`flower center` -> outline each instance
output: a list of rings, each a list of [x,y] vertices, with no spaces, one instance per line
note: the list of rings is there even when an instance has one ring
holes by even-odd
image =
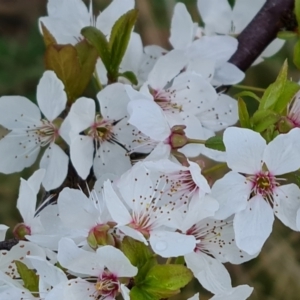
[[[29,136],[33,133],[36,141],[36,144],[38,144],[43,147],[54,141],[59,135],[59,131],[55,124],[45,119],[41,119],[42,125],[38,126],[34,126],[34,128],[31,128],[27,130],[27,132]]]
[[[99,277],[96,283],[95,284],[95,289],[97,290],[98,296],[103,296],[104,298],[109,296],[113,298],[117,297],[116,296],[119,292],[120,288],[120,284],[118,280],[117,276],[116,276],[107,270],[106,269]]]
[[[262,171],[252,176],[247,177],[252,183],[252,192],[256,194],[259,194],[266,198],[270,199],[272,197],[274,188],[279,185],[276,180],[275,176],[271,175],[269,171],[265,171],[265,172]]]
[[[114,136],[113,131],[113,122],[108,120],[104,120],[100,115],[97,115],[94,123],[90,128],[87,133],[89,136],[93,137],[93,138],[97,144],[98,145],[99,145],[105,141],[111,140]]]
[[[161,107],[164,112],[168,113],[178,113],[183,111],[183,106],[173,101],[176,96],[176,90],[171,90],[171,88],[167,88],[169,89],[159,91],[153,90],[152,93],[155,102]]]

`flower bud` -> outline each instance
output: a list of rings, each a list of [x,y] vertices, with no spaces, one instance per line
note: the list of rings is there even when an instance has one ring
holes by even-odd
[[[184,125],[175,125],[177,126],[173,126],[171,130],[172,132],[169,138],[169,143],[172,148],[172,149],[176,149],[181,148],[187,144],[188,143],[188,139],[185,134],[184,129],[187,127]]]
[[[25,224],[24,223],[20,223],[16,225],[13,230],[13,233],[16,239],[21,240],[26,240],[25,236],[27,235],[31,235],[31,228]]]
[[[282,117],[278,122],[277,124],[277,128],[280,133],[287,133],[292,129],[296,127],[294,123],[287,117]]]
[[[113,235],[108,231],[111,229],[109,225],[105,224],[99,224],[90,230],[89,234],[87,238],[88,243],[91,248],[96,249],[100,246],[109,245],[115,246],[115,241]]]

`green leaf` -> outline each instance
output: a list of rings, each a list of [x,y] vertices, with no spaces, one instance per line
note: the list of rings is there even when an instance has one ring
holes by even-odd
[[[176,264],[183,264],[181,265],[185,264],[185,260],[183,256],[180,256],[176,258],[175,263]]]
[[[300,68],[300,40],[299,38],[294,47],[293,60],[294,63],[299,70]]]
[[[28,269],[28,267],[23,263],[19,261],[15,261],[15,262],[17,269],[18,272],[24,283],[24,287],[30,291],[31,292],[38,292],[39,290],[39,276],[32,270]]]
[[[48,46],[45,55],[45,59],[46,69],[54,71],[58,77],[64,84],[67,95],[70,102],[74,101],[76,97],[76,92],[75,92],[78,79],[80,75],[80,67],[78,62],[78,58],[76,49],[74,46],[67,44],[69,45],[52,45]]]
[[[296,82],[290,81],[288,80],[285,85],[283,92],[276,103],[274,107],[274,111],[280,113],[284,112],[286,109],[288,105],[292,100],[295,94],[300,90],[300,86]]]
[[[254,99],[258,102],[260,102],[260,98],[254,93],[250,91],[245,91],[241,92],[237,94],[234,95],[235,98],[247,96],[248,97],[250,97]]]
[[[129,71],[127,71],[123,73],[119,73],[118,75],[119,77],[123,77],[127,79],[134,85],[138,85],[138,81],[136,76],[133,72]]]
[[[286,40],[297,37],[299,35],[296,32],[292,31],[279,31],[277,34],[277,38],[281,39]]]
[[[225,145],[224,145],[222,137],[218,136],[214,136],[205,141],[205,146],[208,148],[221,151],[225,151]]]
[[[253,125],[253,130],[260,133],[267,129],[271,126],[278,122],[281,116],[274,112],[270,110],[264,110],[262,111],[257,111],[253,116],[251,120]]]
[[[132,30],[134,26],[137,19],[138,12],[136,9],[132,9],[123,15],[117,20],[112,29],[109,41],[109,47],[111,54],[111,62],[110,69],[113,77],[117,76],[120,65],[127,48]]]
[[[108,73],[110,72],[111,68],[110,69],[111,61],[111,55],[108,42],[105,35],[98,29],[94,27],[90,26],[86,27],[84,27],[81,31],[81,33],[86,39],[97,51],[102,61],[105,66]]]
[[[269,109],[275,106],[276,103],[279,98],[284,90],[284,87],[287,80],[287,73],[288,69],[287,60],[285,60],[285,61],[282,68],[279,73],[275,82],[268,87],[263,95],[259,106],[259,110]]]
[[[160,297],[155,295],[151,293],[150,293],[142,288],[136,286],[132,288],[130,292],[130,300],[142,300],[140,299],[147,300],[159,300],[160,298]]]
[[[41,27],[43,35],[44,42],[46,47],[50,46],[48,45],[53,45],[57,44],[57,43],[54,37],[53,36],[43,23],[41,21]]]
[[[85,40],[84,40],[75,45],[75,47],[77,52],[79,64],[80,66],[80,75],[78,79],[76,84],[74,93],[77,97],[82,95],[82,94],[87,87],[92,77],[95,70],[96,63],[98,56],[97,50],[92,46]]]
[[[241,126],[241,127],[246,128],[251,128],[250,120],[249,115],[246,104],[245,103],[242,98],[239,98],[238,101],[238,109],[239,119]]]
[[[192,272],[186,267],[182,265],[178,264],[170,264],[166,265],[155,265],[148,273],[145,280],[143,285],[143,289],[150,293],[158,296],[162,298],[167,298],[172,296],[180,292],[180,288],[185,286],[192,280],[193,276]]]

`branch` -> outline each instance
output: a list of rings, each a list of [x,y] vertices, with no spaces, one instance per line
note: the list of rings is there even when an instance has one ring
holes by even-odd
[[[278,32],[283,29],[288,30],[295,30],[295,17],[293,13],[294,3],[295,0],[267,0],[265,4],[254,18],[242,32],[238,37],[239,44],[238,48],[229,61],[243,71],[246,71],[264,50],[276,37]]]

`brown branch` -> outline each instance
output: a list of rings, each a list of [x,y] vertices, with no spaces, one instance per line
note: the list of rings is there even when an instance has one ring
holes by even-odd
[[[239,44],[237,50],[230,59],[229,61],[243,71],[246,71],[264,50],[276,37],[278,32],[281,30],[294,30],[296,25],[295,22],[295,17],[293,13],[294,3],[295,0],[267,0],[265,4],[255,17],[242,32],[238,37]]]

